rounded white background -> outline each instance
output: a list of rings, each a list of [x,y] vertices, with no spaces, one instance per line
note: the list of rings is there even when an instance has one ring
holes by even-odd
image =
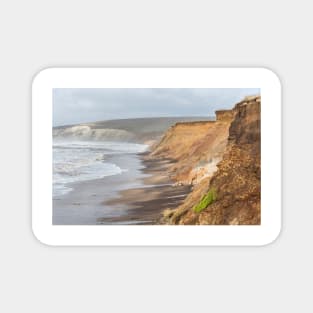
[[[312,279],[312,257],[311,240],[313,233],[311,223],[313,215],[311,195],[312,153],[311,145],[312,119],[311,91],[312,51],[309,38],[312,25],[310,3],[306,1],[291,2],[279,1],[221,1],[213,3],[206,1],[101,1],[59,1],[47,2],[30,0],[26,2],[4,1],[0,4],[1,55],[0,59],[1,105],[0,139],[2,144],[0,169],[1,177],[1,217],[0,221],[1,261],[1,296],[0,310],[4,312],[133,312],[221,312],[312,311],[311,293],[308,284]],[[275,243],[266,247],[198,248],[98,248],[94,247],[54,248],[42,245],[32,236],[31,228],[31,80],[40,69],[54,66],[246,66],[269,67],[281,77],[283,91],[283,156],[284,181],[283,186],[283,226],[281,235]]]

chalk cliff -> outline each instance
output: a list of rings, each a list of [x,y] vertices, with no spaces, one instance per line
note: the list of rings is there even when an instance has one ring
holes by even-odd
[[[247,97],[231,110],[216,111],[216,121],[178,123],[169,129],[158,144],[154,146],[148,158],[167,158],[172,159],[173,163],[169,169],[169,176],[178,184],[192,184],[192,191],[181,205],[173,210],[165,210],[160,223],[167,224],[215,224],[219,225],[240,224],[261,224],[260,203],[260,182],[261,176],[260,153],[260,110],[261,100],[260,96]]]

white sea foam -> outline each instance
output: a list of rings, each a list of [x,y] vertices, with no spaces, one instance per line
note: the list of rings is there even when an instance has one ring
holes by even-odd
[[[101,178],[107,176],[117,175],[128,169],[126,168],[122,169],[111,161],[106,161],[107,156],[110,156],[110,160],[114,159],[114,155],[136,153],[143,152],[147,149],[147,145],[118,142],[105,142],[83,141],[62,141],[54,140],[53,149],[53,196],[59,196],[67,193],[73,189],[68,184],[76,182],[90,180]]]

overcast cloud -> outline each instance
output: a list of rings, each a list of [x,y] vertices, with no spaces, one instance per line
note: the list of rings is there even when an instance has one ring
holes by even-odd
[[[53,89],[53,126],[105,120],[141,117],[188,116],[214,116],[215,110],[232,108],[236,102],[240,101],[244,96],[257,94],[261,92],[258,88],[250,89],[191,89],[156,89],[145,88],[143,89]]]

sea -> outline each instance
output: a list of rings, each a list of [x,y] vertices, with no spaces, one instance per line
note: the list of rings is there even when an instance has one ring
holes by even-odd
[[[125,142],[103,141],[87,141],[54,139],[53,144],[53,197],[54,199],[67,194],[73,190],[74,183],[103,178],[107,176],[119,175],[129,170],[126,162],[124,162],[122,167],[114,163],[115,156],[120,157],[123,155],[136,154],[144,152],[148,149],[148,145]]]

